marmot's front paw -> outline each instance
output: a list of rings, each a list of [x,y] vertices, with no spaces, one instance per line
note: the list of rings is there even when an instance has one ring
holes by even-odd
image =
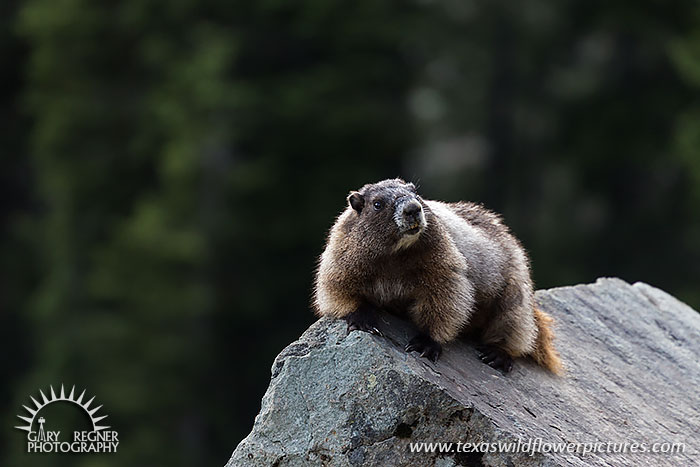
[[[354,330],[358,330],[366,332],[379,336],[384,336],[377,327],[376,310],[369,306],[360,306],[355,312],[347,315],[346,319],[348,323],[348,333]]]
[[[513,363],[513,359],[503,350],[495,346],[489,345],[481,345],[476,348],[479,354],[479,359],[483,362],[495,369],[503,371],[505,374],[512,370]]]
[[[441,355],[442,349],[441,345],[425,334],[420,334],[416,336],[406,345],[405,350],[407,352],[415,351],[420,352],[420,357],[425,357],[434,362],[436,362],[440,355]]]

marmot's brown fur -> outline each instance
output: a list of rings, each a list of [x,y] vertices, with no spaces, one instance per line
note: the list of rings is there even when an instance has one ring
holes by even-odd
[[[481,360],[493,367],[509,372],[513,357],[530,356],[542,366],[557,374],[563,366],[552,343],[551,318],[536,308],[527,255],[521,245],[495,213],[473,203],[446,203],[421,199],[413,184],[395,179],[367,185],[349,195],[348,205],[331,230],[318,268],[314,293],[314,307],[317,315],[348,319],[349,327],[379,334],[373,311],[380,308],[406,313],[421,331],[406,347],[407,351],[415,350],[434,361],[440,356],[442,344],[449,342],[465,331],[476,333],[484,344],[480,349]]]

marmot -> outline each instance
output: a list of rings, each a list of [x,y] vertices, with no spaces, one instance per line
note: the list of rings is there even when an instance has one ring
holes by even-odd
[[[536,308],[528,258],[522,246],[496,214],[479,205],[465,202],[449,203],[421,199],[415,186],[400,179],[392,179],[366,185],[348,195],[348,207],[337,219],[330,232],[317,269],[313,301],[316,315],[347,319],[350,330],[357,329],[378,334],[374,310],[382,308],[407,314],[421,332],[406,345],[406,351],[416,351],[435,362],[443,349],[440,345],[451,341],[464,332],[474,332],[484,344],[478,348],[481,361],[505,372],[511,370],[513,357],[530,356],[543,367],[555,373],[561,373],[562,364],[553,344],[553,334],[550,329],[551,317]]]

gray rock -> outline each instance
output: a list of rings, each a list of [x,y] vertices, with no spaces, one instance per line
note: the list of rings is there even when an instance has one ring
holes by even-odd
[[[295,342],[282,351],[273,364],[272,379],[251,433],[237,446],[227,466],[353,466],[370,465],[439,466],[472,465],[505,466],[563,465],[580,466],[700,465],[700,314],[662,291],[642,283],[631,285],[618,279],[600,279],[594,284],[539,291],[536,295],[541,308],[556,319],[557,346],[568,369],[564,377],[553,376],[527,360],[517,360],[511,373],[504,375],[479,362],[472,344],[460,341],[447,346],[436,364],[402,350],[415,331],[412,325],[386,313],[381,316],[382,338],[354,330],[348,335],[346,322],[324,318],[315,323]],[[549,443],[603,443],[598,447],[618,452],[585,452],[595,446],[579,444],[579,452],[545,452],[549,444],[534,452],[492,452],[498,445],[477,445],[478,452],[411,452],[410,443],[419,442],[466,443]],[[632,443],[643,443],[650,450],[654,443],[684,443],[684,453],[630,453]],[[619,452],[628,443],[625,454]]]

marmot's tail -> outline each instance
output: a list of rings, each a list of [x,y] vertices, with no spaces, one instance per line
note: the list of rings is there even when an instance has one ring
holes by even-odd
[[[553,340],[554,336],[551,327],[553,320],[549,315],[535,308],[534,313],[538,330],[538,334],[535,349],[532,353],[532,357],[538,364],[556,374],[561,375],[564,371],[563,365],[558,353],[554,347]]]

